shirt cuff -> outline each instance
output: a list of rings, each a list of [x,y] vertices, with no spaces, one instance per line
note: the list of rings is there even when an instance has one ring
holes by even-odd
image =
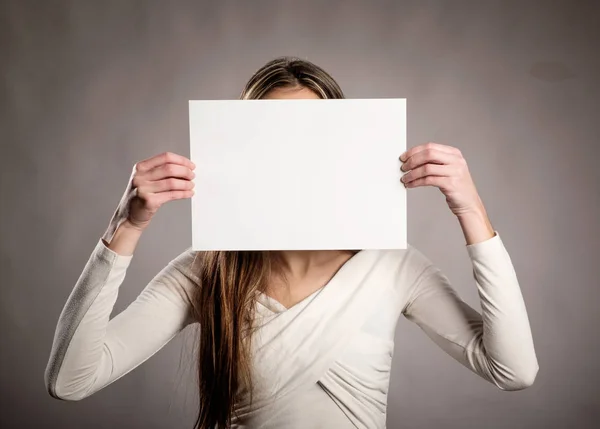
[[[495,235],[488,239],[478,243],[470,244],[466,246],[467,252],[471,259],[479,259],[483,257],[488,257],[493,255],[504,254],[505,248],[499,233],[495,229],[494,231]]]
[[[132,260],[134,255],[122,255],[117,253],[113,250],[107,247],[102,240],[102,238],[100,238],[97,243],[93,252],[93,256],[102,260],[108,263],[114,268],[126,269],[130,264]]]

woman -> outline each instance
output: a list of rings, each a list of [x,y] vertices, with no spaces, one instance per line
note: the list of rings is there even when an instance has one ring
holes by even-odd
[[[195,164],[183,156],[167,153],[142,161],[135,165],[131,180],[103,238],[99,240],[60,317],[46,373],[47,388],[52,396],[66,400],[81,400],[118,379],[149,358],[188,325],[197,322],[199,410],[195,428],[229,427],[264,428],[385,428],[387,397],[396,322],[400,314],[419,325],[446,353],[501,390],[519,390],[531,385],[539,371],[526,310],[511,260],[497,232],[492,227],[460,151],[450,146],[429,143],[410,148],[400,158],[405,187],[435,186],[441,190],[463,231],[481,301],[482,315],[460,299],[442,272],[414,247],[404,250],[240,252],[194,252],[188,248],[161,270],[127,309],[108,320],[138,241],[158,208],[167,201],[192,197]],[[241,99],[344,98],[341,89],[325,71],[310,62],[292,58],[278,58],[258,70],[244,88]]]

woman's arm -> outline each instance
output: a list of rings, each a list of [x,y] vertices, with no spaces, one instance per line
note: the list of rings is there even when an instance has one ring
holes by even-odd
[[[403,312],[407,318],[417,323],[439,346],[466,366],[504,390],[517,390],[530,386],[536,377],[538,365],[525,306],[517,278],[510,258],[498,234],[493,230],[462,153],[456,147],[431,142],[411,148],[401,155],[402,171],[406,171],[401,180],[407,188],[430,186],[438,187],[444,195],[449,208],[457,216],[467,243],[467,251],[472,263],[474,277],[477,284],[482,310],[481,315],[461,300],[443,274],[421,255],[428,268],[422,273]]]
[[[117,295],[133,256],[118,253],[110,248],[100,239],[96,245],[59,318],[49,360],[45,374],[45,380],[48,391],[55,398],[66,400],[79,400],[91,395],[129,372],[152,356],[191,322],[189,310],[189,296],[198,280],[190,270],[195,254],[189,248],[173,260],[156,275],[128,308],[109,320]],[[132,253],[135,246],[130,235],[124,247],[119,245],[119,236],[124,231],[119,227],[110,245],[127,253]]]
[[[431,263],[422,274],[413,289],[403,312],[406,318],[418,324],[437,345],[465,366],[503,390],[521,390],[533,384],[539,368],[535,352],[527,313],[517,278],[510,258],[497,232],[492,238],[467,245],[466,249],[471,261],[481,303],[482,313],[477,312],[460,298],[445,275]]]

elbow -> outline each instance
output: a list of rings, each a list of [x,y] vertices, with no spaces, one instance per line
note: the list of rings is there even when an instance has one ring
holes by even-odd
[[[520,371],[509,378],[505,378],[501,380],[496,380],[495,383],[500,390],[507,391],[516,391],[523,390],[530,387],[534,384],[536,378],[539,370],[539,366],[537,361],[528,368]]]
[[[58,395],[54,398],[67,402],[73,402],[82,400],[88,396],[85,395]]]
[[[89,395],[86,390],[71,389],[58,383],[46,383],[46,388],[50,396],[58,400],[71,402],[78,401],[85,399]]]
[[[62,400],[63,398],[58,394],[57,389],[57,374],[54,373],[51,363],[50,362],[44,373],[44,379],[45,387],[47,392],[52,398]]]
[[[47,370],[44,376],[46,390],[51,397],[58,400],[67,401],[79,401],[89,396],[85,390],[80,390],[70,389],[61,383],[59,381],[57,375],[53,376],[52,372]]]
[[[49,394],[53,398],[58,400],[70,402],[79,401],[87,397],[88,396],[85,392],[71,391],[64,389],[59,386],[55,385],[47,385],[46,387]]]

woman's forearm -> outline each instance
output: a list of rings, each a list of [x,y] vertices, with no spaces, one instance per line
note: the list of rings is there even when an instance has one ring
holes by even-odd
[[[495,236],[495,232],[482,202],[476,209],[456,216],[457,217],[463,232],[467,245],[483,242]]]
[[[135,227],[125,219],[116,230],[109,244],[105,239],[101,239],[105,245],[119,255],[128,256],[132,256],[143,232],[143,230]]]

